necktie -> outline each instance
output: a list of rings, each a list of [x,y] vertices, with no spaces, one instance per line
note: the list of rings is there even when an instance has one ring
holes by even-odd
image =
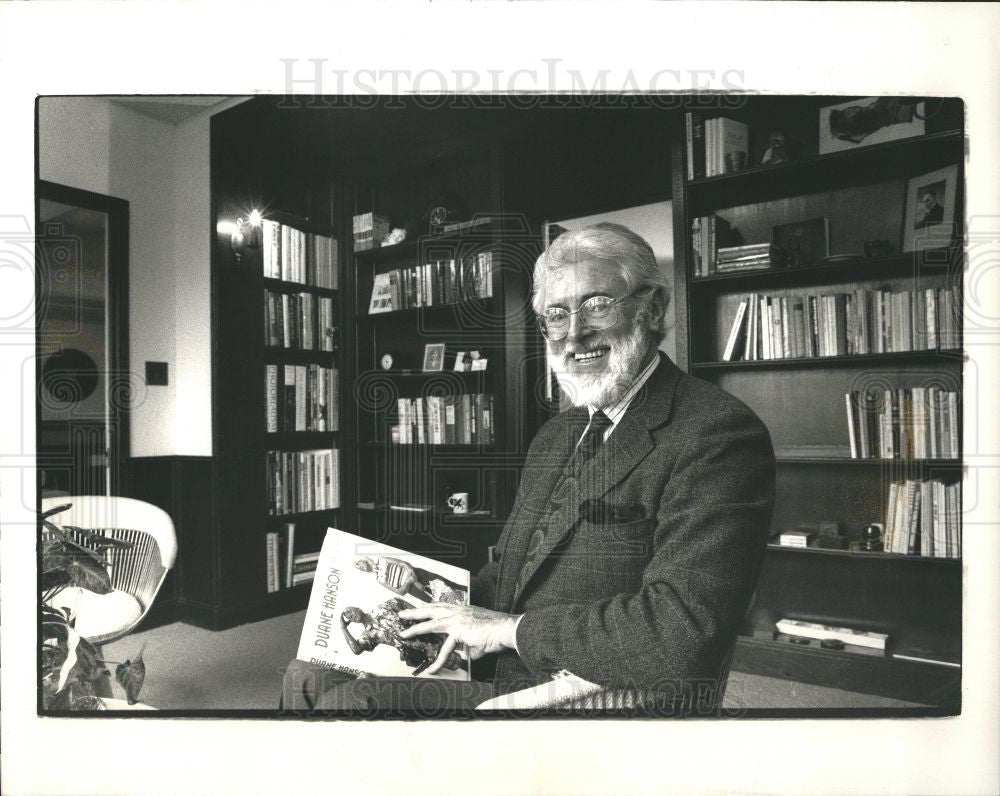
[[[570,459],[566,470],[555,487],[552,495],[549,499],[549,507],[555,510],[566,498],[570,478],[578,480],[586,463],[596,454],[604,440],[604,434],[613,422],[601,411],[596,411],[587,426],[586,430]],[[535,562],[542,548],[546,531],[545,520],[540,520],[531,537],[525,560],[519,575],[519,587],[523,587],[534,568]]]
[[[570,470],[574,476],[578,478],[584,467],[598,451],[604,440],[605,433],[612,424],[611,420],[602,411],[598,410],[592,416],[589,424],[572,457],[570,464]]]

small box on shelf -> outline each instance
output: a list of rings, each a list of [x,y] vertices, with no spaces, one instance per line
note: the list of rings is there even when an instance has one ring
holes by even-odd
[[[353,247],[355,252],[370,250],[379,247],[383,238],[389,233],[389,218],[372,212],[368,212],[353,216]]]

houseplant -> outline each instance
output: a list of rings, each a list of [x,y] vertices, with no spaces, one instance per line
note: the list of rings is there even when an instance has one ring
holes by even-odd
[[[94,532],[69,526],[62,528],[49,519],[69,508],[71,503],[55,507],[39,516],[42,524],[41,543],[40,598],[41,623],[40,678],[42,709],[48,711],[100,710],[107,706],[98,694],[98,681],[110,674],[105,665],[113,662],[102,660],[99,648],[76,632],[73,609],[53,605],[53,599],[65,589],[75,587],[101,595],[111,593],[112,585],[105,557],[109,548],[129,548],[133,543],[109,538]],[[135,659],[116,664],[116,679],[125,691],[129,705],[136,702],[144,679],[145,669],[141,648]]]

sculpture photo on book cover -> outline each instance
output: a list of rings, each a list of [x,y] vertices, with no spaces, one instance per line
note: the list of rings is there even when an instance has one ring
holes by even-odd
[[[401,638],[401,632],[416,622],[400,619],[399,611],[430,602],[446,602],[469,605],[469,572],[465,570],[331,528],[327,532],[320,554],[297,654],[300,660],[355,674],[365,673],[382,676],[419,676],[434,661],[446,639],[445,635],[432,633],[409,639]],[[470,679],[468,661],[460,648],[450,655],[443,669],[432,676],[466,681]]]

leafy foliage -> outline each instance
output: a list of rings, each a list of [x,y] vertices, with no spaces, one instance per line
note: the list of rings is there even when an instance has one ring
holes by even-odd
[[[96,647],[74,629],[75,618],[69,610],[51,606],[51,599],[66,588],[76,586],[98,594],[107,594],[113,590],[105,558],[106,552],[113,548],[129,548],[133,543],[109,538],[90,531],[69,526],[65,530],[52,522],[48,518],[70,508],[70,503],[53,508],[39,517],[45,531],[41,545],[40,602],[41,624],[41,689],[43,708],[47,710],[102,710],[106,707],[94,689],[99,678],[110,675]],[[144,680],[145,670],[141,648],[135,661],[127,661],[117,667],[116,678],[125,690],[130,705],[136,702]]]

